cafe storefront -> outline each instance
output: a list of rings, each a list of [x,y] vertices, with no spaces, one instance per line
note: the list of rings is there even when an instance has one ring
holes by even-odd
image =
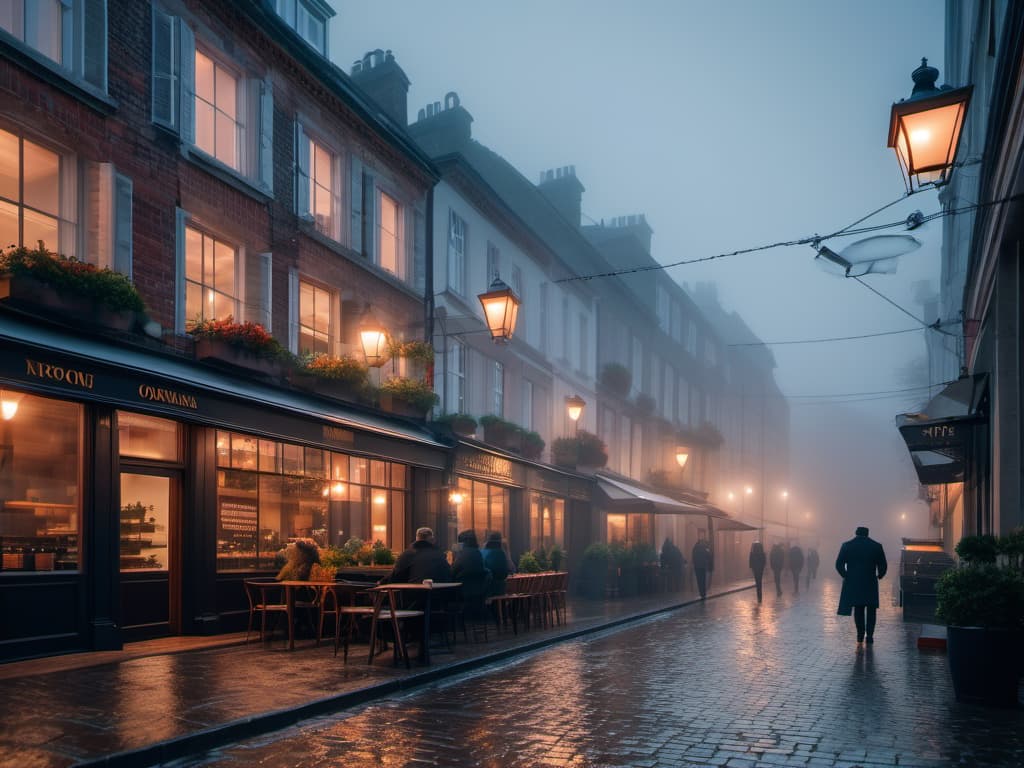
[[[5,317],[0,337],[0,661],[79,650],[119,648],[124,641],[169,634],[209,634],[242,628],[247,611],[241,580],[249,575],[275,573],[277,553],[295,538],[311,538],[324,546],[352,539],[381,540],[398,551],[408,544],[414,511],[436,497],[448,462],[448,449],[417,424],[223,372],[173,355],[40,327]]]

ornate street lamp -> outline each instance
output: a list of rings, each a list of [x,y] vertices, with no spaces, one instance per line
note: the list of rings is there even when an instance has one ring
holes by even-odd
[[[684,446],[677,446],[675,452],[675,458],[680,468],[684,468],[689,458],[689,449]]]
[[[483,308],[487,326],[495,343],[509,341],[516,327],[518,311],[521,301],[514,291],[496,275],[487,292],[478,296]]]
[[[586,405],[586,401],[578,395],[574,395],[566,398],[567,413],[570,420],[574,422],[578,422]]]
[[[367,365],[371,367],[380,367],[388,360],[388,336],[387,331],[384,327],[372,314],[367,308],[358,330],[361,345]]]
[[[908,194],[929,186],[939,186],[948,182],[961,136],[963,123],[974,86],[955,88],[945,85],[938,88],[934,85],[940,73],[936,68],[928,66],[927,59],[922,59],[922,65],[912,72],[914,86],[911,96],[892,105],[888,145],[895,150],[905,178]]]

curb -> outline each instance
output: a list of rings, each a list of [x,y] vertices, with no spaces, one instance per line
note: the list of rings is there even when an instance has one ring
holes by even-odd
[[[478,668],[519,656],[524,656],[544,648],[625,625],[703,602],[698,598],[620,617],[602,623],[456,662],[344,693],[318,699],[299,706],[259,714],[172,738],[143,747],[74,763],[72,768],[137,768],[165,763],[294,725],[302,721],[342,711],[400,691],[407,691]],[[751,584],[709,595],[707,599],[722,597],[754,588]]]

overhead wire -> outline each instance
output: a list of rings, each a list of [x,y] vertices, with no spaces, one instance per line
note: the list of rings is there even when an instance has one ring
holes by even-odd
[[[817,343],[863,339],[922,331],[920,327],[847,336],[792,340],[769,342],[755,342],[735,343],[727,344],[726,347],[778,346],[781,345],[793,345]]]

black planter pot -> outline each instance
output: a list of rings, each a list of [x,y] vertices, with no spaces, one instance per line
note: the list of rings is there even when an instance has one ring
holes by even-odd
[[[1018,705],[1018,690],[1021,673],[1021,663],[1019,656],[1023,636],[1021,632],[1014,630],[948,626],[947,631],[947,647],[949,664],[956,700],[1012,708]]]

